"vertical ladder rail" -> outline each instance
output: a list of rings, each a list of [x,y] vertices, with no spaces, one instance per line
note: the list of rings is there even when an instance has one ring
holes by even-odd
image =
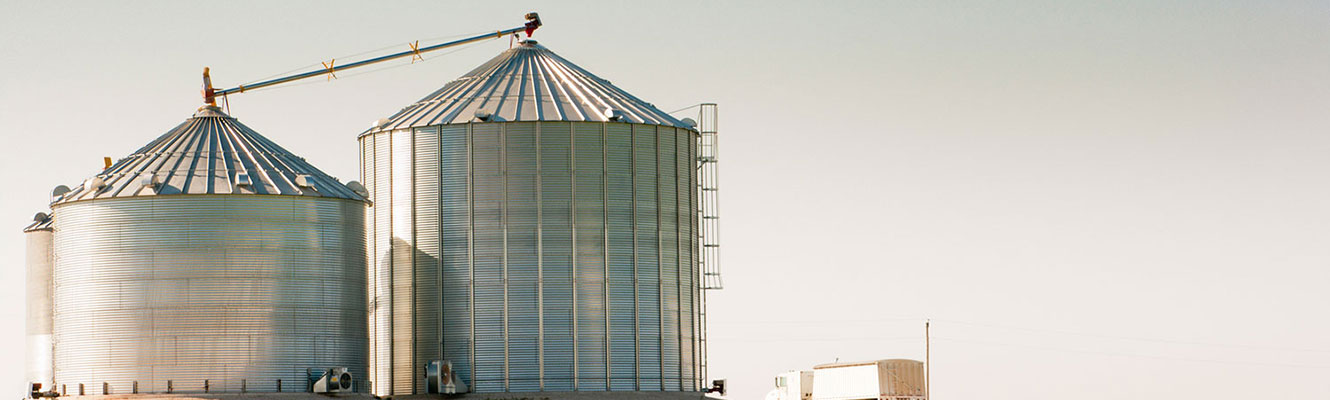
[[[699,308],[699,369],[704,385],[708,385],[708,354],[706,297],[709,290],[718,290],[723,288],[720,272],[719,255],[719,229],[718,178],[717,105],[713,103],[702,103],[699,108],[698,129],[701,136],[696,168],[699,198],[698,212],[700,225],[697,240],[701,244],[699,262],[701,285],[698,293],[701,304]]]
[[[717,118],[718,114],[717,103],[702,103],[699,108],[699,131],[701,135],[701,150],[698,162],[699,173],[700,205],[700,239],[702,246],[701,268],[703,272],[703,289],[714,290],[723,289],[720,262],[718,152]]]

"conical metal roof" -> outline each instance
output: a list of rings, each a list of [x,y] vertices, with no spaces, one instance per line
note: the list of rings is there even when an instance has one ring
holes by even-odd
[[[364,200],[357,192],[224,113],[216,106],[206,106],[199,109],[193,116],[127,157],[119,160],[97,175],[64,193],[54,193],[52,205],[84,200],[182,194],[234,194],[311,196]]]
[[[506,51],[415,103],[404,108],[370,130],[384,130],[444,124],[456,124],[479,121],[616,121],[693,128],[688,125],[567,60],[529,39],[517,47]]]

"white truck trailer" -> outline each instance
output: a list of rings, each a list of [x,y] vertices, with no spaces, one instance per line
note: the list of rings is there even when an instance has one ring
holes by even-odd
[[[775,383],[775,387],[766,395],[766,400],[811,400],[813,388],[813,371],[790,371],[776,376]]]
[[[924,366],[920,361],[904,359],[887,359],[874,361],[826,364],[815,366],[812,376],[813,385],[811,400],[926,400]]]

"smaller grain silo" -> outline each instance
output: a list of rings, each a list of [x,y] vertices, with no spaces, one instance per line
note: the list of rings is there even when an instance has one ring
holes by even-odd
[[[363,226],[366,201],[358,183],[341,183],[212,106],[205,106],[183,123],[74,188],[53,198],[54,268],[53,280],[54,378],[58,390],[66,395],[173,393],[308,392],[310,372],[344,366],[354,378],[356,391],[365,392],[367,345],[365,315],[365,239]]]
[[[51,215],[39,212],[35,216],[32,223],[24,229],[26,245],[26,336],[25,356],[26,382],[30,385],[40,383],[41,387],[29,387],[35,391],[49,391],[53,382],[52,329],[52,309],[51,296],[53,264],[52,258],[53,220]]]

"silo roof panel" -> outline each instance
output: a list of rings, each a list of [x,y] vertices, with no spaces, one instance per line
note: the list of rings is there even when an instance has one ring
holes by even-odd
[[[181,194],[255,194],[292,195],[365,200],[342,183],[309,164],[301,157],[295,155],[224,113],[215,106],[205,106],[187,120],[128,156],[117,161],[109,167],[56,199],[52,204],[60,204],[82,200]],[[296,176],[307,175],[308,186],[296,185]],[[240,182],[242,173],[249,183]],[[99,189],[95,184],[98,180],[102,183]]]
[[[53,230],[54,214],[38,213],[36,218],[34,218],[33,222],[28,225],[24,228],[23,232],[45,231]]]
[[[371,130],[401,129],[433,125],[478,122],[477,112],[490,114],[490,121],[611,121],[612,109],[622,114],[618,121],[692,128],[681,121],[563,58],[532,40],[502,53],[415,103],[405,107]]]

